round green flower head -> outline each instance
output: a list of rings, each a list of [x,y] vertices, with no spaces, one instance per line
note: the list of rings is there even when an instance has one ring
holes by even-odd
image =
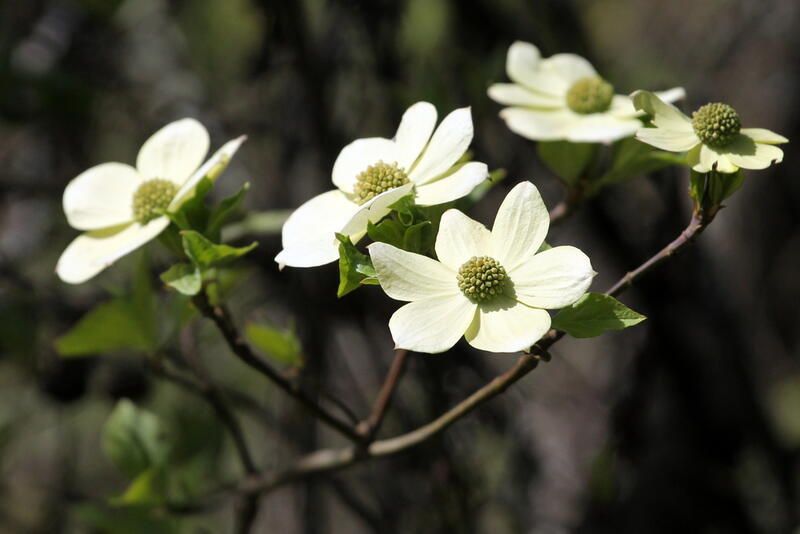
[[[505,291],[508,280],[506,270],[493,258],[486,256],[473,257],[460,267],[457,275],[458,287],[465,296],[474,302],[483,303],[490,301]]]
[[[739,135],[741,127],[740,117],[732,107],[723,103],[710,103],[701,107],[692,114],[692,126],[699,139],[705,144],[712,147],[720,148],[728,145]]]
[[[400,168],[396,162],[390,164],[380,161],[378,163],[369,166],[356,177],[356,182],[354,187],[355,199],[358,204],[363,204],[382,193],[409,183],[408,177],[404,170]]]
[[[568,107],[573,111],[580,114],[586,114],[599,113],[608,110],[611,104],[614,94],[614,89],[612,85],[598,76],[581,78],[572,85],[568,91],[566,97]]]
[[[171,181],[163,179],[153,179],[143,182],[133,195],[133,209],[134,219],[141,224],[145,224],[158,217],[163,215],[169,206],[178,190],[177,185]]]

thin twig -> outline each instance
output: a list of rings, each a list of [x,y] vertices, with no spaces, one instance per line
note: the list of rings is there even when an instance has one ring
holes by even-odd
[[[209,376],[195,349],[193,337],[189,328],[185,328],[181,333],[181,355],[198,380],[204,392],[203,396],[213,408],[217,416],[228,431],[233,441],[242,465],[248,476],[256,474],[258,470],[249,449],[242,429],[235,415],[229,407],[221,392]],[[239,534],[246,534],[250,532],[258,512],[259,494],[245,494],[237,505],[236,524],[235,530]]]
[[[222,306],[212,306],[205,292],[201,292],[192,300],[203,315],[213,321],[222,334],[232,352],[244,363],[258,371],[295,399],[320,420],[350,439],[359,442],[361,438],[356,432],[352,426],[332,414],[307,394],[296,384],[286,378],[264,360],[255,354],[249,345],[244,341],[227,310]]]
[[[264,493],[293,481],[338,470],[370,458],[392,455],[406,450],[435,436],[478,407],[503,392],[510,386],[535,369],[539,361],[549,361],[548,349],[564,336],[563,332],[551,330],[533,348],[531,353],[522,355],[511,369],[500,375],[430,423],[397,437],[375,441],[366,447],[352,446],[341,449],[322,449],[302,457],[291,466],[283,470],[262,473],[245,479],[235,486],[221,489],[218,493],[207,496],[209,501],[235,494]],[[627,274],[609,289],[607,294],[617,295],[671,256],[691,243],[705,228],[710,221],[702,213],[694,213],[688,226],[677,239],[639,267]],[[184,512],[189,508],[183,507]]]
[[[355,428],[367,443],[371,441],[377,433],[381,425],[403,372],[408,358],[408,351],[403,349],[399,349],[395,351],[395,355],[386,378],[374,403],[370,415]]]

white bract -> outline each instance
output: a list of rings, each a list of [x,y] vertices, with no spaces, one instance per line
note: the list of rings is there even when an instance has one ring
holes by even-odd
[[[535,45],[524,42],[514,42],[509,49],[506,64],[507,75],[514,83],[497,83],[489,88],[488,95],[498,103],[511,106],[502,110],[500,116],[512,131],[528,139],[539,141],[558,141],[611,143],[620,139],[633,136],[641,126],[641,112],[636,110],[628,96],[614,94],[613,86],[599,76],[588,60],[573,54],[557,54],[543,60]],[[659,94],[667,101],[674,101],[685,97],[683,88],[674,88]]]
[[[91,278],[123,256],[133,251],[159,235],[171,223],[165,212],[175,212],[193,192],[196,185],[205,175],[218,176],[246,138],[240,137],[227,143],[203,164],[209,147],[209,136],[205,128],[196,120],[187,118],[168,124],[149,138],[139,150],[135,168],[126,164],[113,162],[97,165],[80,174],[67,185],[63,198],[63,208],[69,224],[75,229],[87,231],[72,241],[61,255],[56,268],[57,275],[66,283],[81,283]]]
[[[442,217],[435,245],[438,260],[405,251],[384,243],[372,243],[368,249],[381,286],[391,298],[409,302],[392,315],[389,325],[396,347],[427,353],[439,353],[448,350],[463,336],[475,348],[493,352],[513,352],[528,349],[549,330],[552,321],[547,309],[557,309],[573,304],[587,291],[595,274],[588,257],[576,247],[560,246],[538,252],[544,242],[549,226],[549,214],[536,187],[528,181],[514,187],[502,203],[491,231],[457,210],[448,210]]]
[[[694,112],[691,119],[675,107],[665,102],[656,95],[645,91],[637,91],[632,95],[635,106],[652,117],[653,128],[641,128],[636,135],[637,139],[660,149],[673,152],[687,152],[687,163],[697,172],[706,173],[713,170],[723,173],[735,173],[739,168],[750,169],[763,169],[783,160],[783,151],[775,145],[789,142],[786,138],[768,130],[759,128],[741,128],[740,118],[734,109],[726,104],[718,103],[706,104]]]
[[[404,114],[394,139],[376,138],[359,139],[346,146],[335,161],[332,172],[332,181],[337,188],[314,197],[298,208],[284,224],[282,232],[283,248],[274,260],[281,266],[311,267],[330,263],[338,258],[338,243],[335,233],[347,234],[355,244],[366,234],[368,222],[377,222],[391,212],[391,206],[403,197],[413,193],[417,205],[426,206],[441,204],[455,200],[468,194],[489,176],[485,163],[473,162],[456,164],[466,151],[474,135],[470,108],[461,108],[448,114],[435,130],[437,115],[435,107],[427,102],[420,102],[411,106]]]

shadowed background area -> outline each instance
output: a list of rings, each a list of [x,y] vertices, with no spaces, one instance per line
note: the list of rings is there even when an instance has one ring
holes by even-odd
[[[474,157],[509,174],[470,215],[489,224],[505,192],[521,179],[534,181],[551,207],[561,199],[564,188],[537,160],[535,145],[509,132],[485,92],[490,83],[505,81],[505,52],[514,40],[533,41],[546,55],[570,51],[586,56],[619,92],[684,86],[689,97],[679,105],[687,112],[709,101],[727,101],[739,111],[745,126],[766,127],[794,139],[800,134],[800,4],[791,0],[601,0],[589,1],[457,0],[269,1],[247,0],[34,0],[0,3],[0,532],[141,532],[140,517],[93,507],[94,497],[120,494],[126,483],[102,453],[100,431],[116,399],[126,397],[164,417],[178,440],[187,486],[204,486],[241,476],[232,447],[207,405],[154,373],[145,357],[125,351],[67,360],[56,353],[53,342],[93,306],[126,288],[144,255],[129,256],[87,285],[68,287],[52,274],[58,256],[77,232],[67,227],[60,196],[71,177],[105,160],[132,162],[141,143],[160,126],[184,116],[196,117],[210,129],[213,147],[241,133],[250,137],[213,192],[220,198],[251,182],[246,209],[268,215],[245,218],[227,234],[236,242],[260,241],[257,251],[231,275],[230,304],[239,324],[295,325],[304,358],[291,369],[311,391],[340,399],[360,416],[366,415],[393,357],[387,321],[397,305],[372,286],[336,300],[337,267],[279,272],[272,259],[281,247],[275,220],[313,195],[331,189],[330,169],[341,147],[357,137],[391,136],[405,108],[420,99],[433,102],[442,116],[456,107],[471,106],[475,125]],[[591,340],[566,340],[553,350],[553,360],[436,438],[404,453],[282,488],[263,497],[254,532],[317,533],[417,532],[514,533],[791,533],[800,523],[800,309],[800,182],[796,177],[797,144],[789,143],[783,165],[753,173],[697,243],[627,292],[621,299],[650,318],[637,328]],[[677,236],[690,217],[686,172],[673,169],[607,188],[549,234],[549,243],[574,244],[589,254],[599,275],[593,288],[601,291]],[[269,384],[234,359],[211,326],[200,320],[164,342],[164,351],[189,350],[200,356],[216,381],[256,398],[261,408],[242,410],[247,436],[260,467],[282,466],[303,452],[342,442]],[[444,356],[412,355],[380,436],[396,435],[426,423],[513,364],[514,356],[480,353],[462,342]],[[177,519],[148,518],[151,532],[229,532],[233,514],[228,506]],[[154,281],[167,264],[155,243],[147,249]],[[175,322],[174,314],[162,308],[159,322]]]

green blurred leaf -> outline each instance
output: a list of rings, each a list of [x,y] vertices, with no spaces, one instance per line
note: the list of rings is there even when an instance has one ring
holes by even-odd
[[[339,248],[339,268],[340,280],[337,292],[339,299],[362,285],[373,285],[376,281],[373,274],[375,272],[369,257],[359,251],[353,244],[349,237],[341,234],[336,234],[337,239],[340,241]]]
[[[614,144],[614,153],[610,169],[599,179],[593,183],[593,189],[597,190],[601,187],[621,182],[634,177],[656,171],[671,165],[680,165],[684,163],[684,157],[680,154],[662,151],[639,141],[634,138],[627,138]]]
[[[632,310],[611,296],[597,293],[588,293],[578,301],[572,305],[563,309],[556,314],[552,322],[552,327],[561,330],[574,337],[579,338],[595,337],[609,330],[621,330],[641,323],[646,317]]]
[[[128,506],[132,505],[141,506],[156,506],[164,503],[167,496],[166,490],[167,486],[166,473],[161,467],[155,468],[148,468],[137,475],[132,481],[121,496],[112,498],[110,502],[115,505],[122,506]]]
[[[138,308],[129,299],[119,298],[99,305],[82,317],[80,321],[67,333],[55,340],[55,348],[60,355],[65,357],[95,355],[124,349],[149,352],[156,348],[156,340],[150,329],[144,325],[147,321],[142,317]]]
[[[170,215],[171,220],[182,230],[203,230],[207,228],[210,215],[210,211],[206,204],[206,199],[213,187],[213,182],[207,177],[203,177],[196,186],[192,197],[185,201],[176,212]]]
[[[540,158],[547,167],[567,184],[574,185],[583,174],[595,155],[597,148],[597,144],[587,143],[574,143],[566,141],[554,141],[552,142],[538,142],[537,147],[537,152]]]
[[[122,399],[117,404],[105,424],[102,437],[103,450],[118,468],[130,478],[134,478],[148,469],[164,467],[169,453],[169,445],[165,431],[158,417],[154,414],[138,407],[127,399]]]
[[[276,211],[256,212],[248,212],[241,221],[224,226],[221,233],[224,241],[232,241],[247,235],[272,235],[280,233],[283,225],[291,214],[292,212],[288,210],[274,210]]]
[[[196,266],[185,263],[179,263],[172,266],[160,275],[161,280],[166,284],[184,295],[191,296],[198,294],[202,288],[202,275],[200,271]]]
[[[283,365],[292,366],[303,366],[303,361],[300,342],[293,330],[289,329],[284,330],[261,324],[251,323],[247,325],[245,330],[248,341],[260,351],[275,361]]]
[[[250,187],[249,181],[243,185],[238,192],[222,200],[219,205],[214,208],[211,212],[208,221],[206,233],[214,239],[219,239],[222,226],[239,208],[244,198]]]
[[[795,374],[786,376],[769,387],[767,398],[767,406],[769,414],[778,436],[783,444],[790,449],[800,446],[800,374]]]
[[[189,230],[181,233],[183,240],[183,247],[186,254],[193,263],[199,267],[204,268],[216,266],[233,260],[241,257],[253,250],[257,245],[256,241],[245,247],[235,247],[223,244],[215,244],[196,231]]]

